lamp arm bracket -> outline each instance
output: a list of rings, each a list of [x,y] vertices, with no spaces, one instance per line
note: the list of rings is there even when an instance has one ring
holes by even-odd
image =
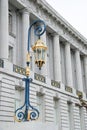
[[[45,21],[43,21],[39,19],[39,20],[34,21],[30,26],[28,30],[28,45],[27,50],[29,54],[30,50],[30,42],[31,30],[32,26],[37,25],[35,29],[34,30],[35,35],[39,37],[39,39],[41,35],[43,35],[46,30],[46,26],[44,22]],[[39,26],[38,24],[39,22]],[[41,26],[42,25],[44,26]]]

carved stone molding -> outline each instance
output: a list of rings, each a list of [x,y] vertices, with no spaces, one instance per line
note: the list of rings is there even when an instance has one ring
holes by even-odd
[[[58,101],[60,98],[60,94],[56,92],[53,97],[54,102],[55,101]]]
[[[45,94],[45,89],[41,86],[40,85],[36,91],[36,95],[39,96],[44,96]]]

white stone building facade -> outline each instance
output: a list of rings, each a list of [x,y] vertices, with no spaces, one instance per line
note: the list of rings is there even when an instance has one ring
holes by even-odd
[[[27,129],[34,130],[36,129],[41,130],[49,130],[47,129],[54,130],[87,130],[87,70],[87,40],[76,30],[61,16],[44,0],[0,0],[0,126],[0,130],[11,130],[11,129],[15,130],[24,129],[29,130]],[[27,39],[28,37],[28,29],[31,23],[36,19],[40,19],[45,21],[47,27],[46,29],[46,33],[40,38],[44,41],[48,48],[47,53],[46,63],[40,71],[34,63],[34,57],[32,49],[31,50],[31,77],[33,80],[30,86],[30,99],[32,106],[38,108],[40,112],[40,116],[38,120],[34,121],[19,123],[15,122],[14,117],[14,111],[23,104],[24,100],[24,89],[25,87],[22,78],[24,77],[25,71],[23,68],[25,68],[26,64]],[[31,34],[31,47],[33,46],[37,38],[34,34],[34,26]],[[82,100],[80,100],[78,95],[82,95]],[[81,101],[85,102],[85,106],[82,102]]]

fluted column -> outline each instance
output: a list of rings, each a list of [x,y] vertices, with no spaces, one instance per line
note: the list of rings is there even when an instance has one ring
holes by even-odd
[[[22,52],[22,56],[23,60],[22,58],[23,64],[22,62],[24,68],[26,65],[26,57],[27,51],[28,37],[28,30],[30,25],[29,16],[29,12],[25,9],[24,11],[23,9],[22,18],[22,50],[23,48]]]
[[[66,85],[72,87],[73,85],[72,72],[71,58],[70,45],[69,43],[66,43],[65,48],[65,60],[66,74]]]
[[[86,91],[87,94],[87,55],[85,56],[84,57],[84,67],[85,79]]]
[[[80,54],[79,50],[77,50],[75,51],[76,65],[76,73],[77,83],[77,87],[79,91],[83,91],[82,77],[81,66]]]
[[[0,28],[1,33],[0,40],[0,58],[5,59],[7,60],[8,58],[8,0],[1,0],[0,3],[1,1],[0,10],[0,16],[1,14],[0,21],[0,25],[1,23]]]
[[[61,70],[60,57],[60,48],[59,39],[59,35],[55,35],[53,40],[54,48],[54,76],[56,81],[61,81]]]

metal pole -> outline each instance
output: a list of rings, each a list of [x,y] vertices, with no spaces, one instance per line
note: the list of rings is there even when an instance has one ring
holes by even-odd
[[[31,30],[32,26],[33,26],[39,23],[39,27],[38,25],[34,31],[35,35],[39,36],[38,37],[39,39],[41,35],[43,35],[46,30],[46,26],[44,22],[45,21],[39,20],[37,20],[33,22],[30,26],[28,32],[28,44],[27,48],[28,54],[28,59],[26,63],[27,66],[26,71],[26,78],[23,79],[23,80],[25,83],[25,101],[23,106],[19,108],[15,111],[15,119],[20,122],[23,121],[36,120],[39,116],[39,111],[37,109],[30,105],[30,96],[29,98],[30,92],[30,83],[32,80],[29,76],[29,70],[30,62],[29,58],[30,54],[29,56],[30,50],[30,38]],[[22,110],[25,108],[25,111]],[[42,23],[43,27],[41,25]]]

